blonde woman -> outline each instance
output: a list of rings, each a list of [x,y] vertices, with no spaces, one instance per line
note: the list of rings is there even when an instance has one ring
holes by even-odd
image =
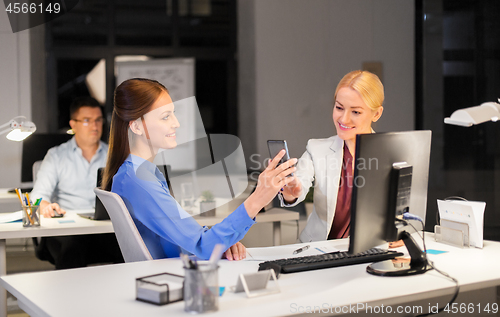
[[[353,186],[357,183],[353,178],[356,134],[374,133],[371,125],[381,117],[383,111],[384,91],[382,83],[377,76],[369,72],[357,70],[345,75],[339,83],[335,91],[333,111],[332,116],[337,135],[324,139],[309,139],[305,152],[300,159],[297,166],[296,179],[283,188],[280,197],[282,206],[291,207],[304,200],[311,186],[314,186],[314,209],[309,218],[306,226],[300,235],[300,242],[306,242],[349,237],[351,195]]]

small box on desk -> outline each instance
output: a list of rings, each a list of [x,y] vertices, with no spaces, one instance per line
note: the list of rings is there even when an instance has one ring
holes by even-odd
[[[446,243],[461,247],[469,247],[483,248],[484,210],[485,212],[486,202],[463,201],[453,200],[437,200],[440,219],[440,226],[436,226],[435,231],[435,236],[437,241]]]
[[[163,305],[182,300],[183,298],[183,283],[185,277],[168,273],[162,273],[158,274],[142,277],[136,279],[136,299],[142,301],[159,305]]]

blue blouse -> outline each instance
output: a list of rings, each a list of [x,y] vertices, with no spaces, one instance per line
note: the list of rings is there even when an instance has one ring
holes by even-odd
[[[249,217],[243,203],[220,223],[215,225],[210,229],[200,226],[177,202],[170,194],[166,181],[163,175],[153,163],[131,154],[122,165],[114,177],[111,191],[120,195],[127,207],[149,251],[154,259],[173,257],[178,257],[183,250],[195,255],[202,259],[208,259],[215,245],[220,244],[225,245],[226,249],[241,240],[255,221]]]

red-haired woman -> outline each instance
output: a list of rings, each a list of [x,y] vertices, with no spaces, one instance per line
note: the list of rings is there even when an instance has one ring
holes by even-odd
[[[159,149],[167,149],[176,147],[176,130],[180,125],[174,113],[175,106],[166,88],[155,80],[137,78],[124,81],[116,88],[114,98],[114,108],[111,121],[108,158],[103,180],[103,189],[110,190],[120,195],[124,201],[149,251],[154,259],[170,257],[178,257],[181,252],[187,252],[208,260],[215,245],[222,244],[226,247],[225,257],[230,260],[239,260],[246,257],[245,247],[239,242],[254,223],[254,219],[258,212],[271,201],[282,187],[295,178],[286,176],[294,172],[297,160],[293,159],[276,167],[284,152],[278,154],[260,176],[256,189],[239,207],[220,223],[215,225],[210,229],[201,226],[183,210],[171,195],[164,177],[152,162]]]

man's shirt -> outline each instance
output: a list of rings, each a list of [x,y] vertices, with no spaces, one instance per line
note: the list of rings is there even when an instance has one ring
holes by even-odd
[[[82,151],[77,144],[74,136],[72,139],[58,146],[51,148],[47,153],[40,167],[33,190],[30,196],[34,200],[41,198],[46,201],[58,203],[63,209],[75,210],[73,209],[87,209],[94,208],[95,204],[95,195],[93,191],[97,181],[97,169],[105,166],[106,162],[108,147],[106,143],[100,141],[99,147],[89,163],[82,155]]]

